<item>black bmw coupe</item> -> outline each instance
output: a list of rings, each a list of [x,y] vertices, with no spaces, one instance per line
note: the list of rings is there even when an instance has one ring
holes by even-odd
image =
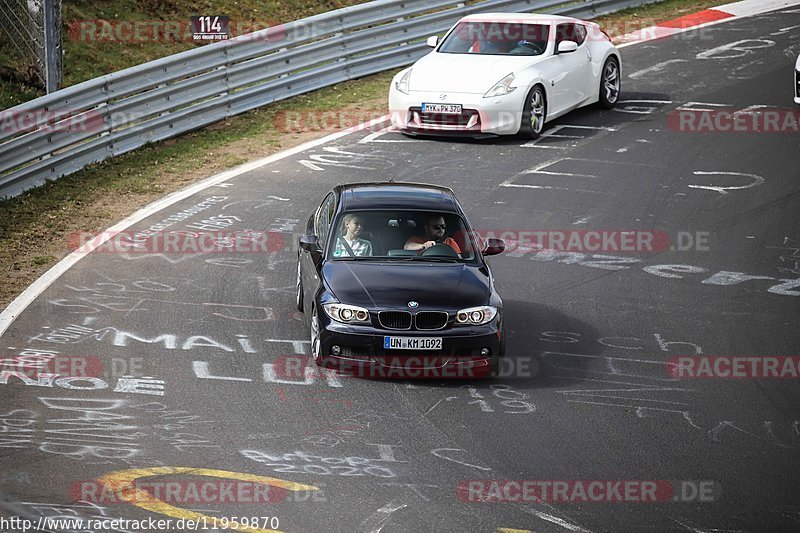
[[[303,235],[299,241],[297,271],[296,306],[306,314],[313,358],[318,365],[375,377],[485,377],[499,370],[504,352],[503,305],[484,257],[500,253],[506,248],[503,240],[482,239],[474,232],[452,190],[434,185],[390,182],[340,185],[333,189],[309,218]]]

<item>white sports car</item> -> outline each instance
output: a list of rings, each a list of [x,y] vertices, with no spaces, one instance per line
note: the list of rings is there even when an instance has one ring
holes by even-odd
[[[389,90],[389,104],[393,126],[408,134],[465,134],[473,136],[513,134],[521,133],[536,138],[543,130],[545,123],[580,107],[596,103],[606,108],[614,107],[620,95],[621,65],[619,51],[597,24],[564,16],[504,13],[470,15],[459,20],[440,41],[437,36],[428,37],[428,43],[434,50],[394,77]]]
[[[800,54],[797,59],[795,67],[794,80],[794,102],[800,105]]]

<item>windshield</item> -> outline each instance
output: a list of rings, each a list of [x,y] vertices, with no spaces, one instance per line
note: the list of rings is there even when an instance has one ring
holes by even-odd
[[[444,41],[438,51],[442,53],[492,55],[512,55],[535,56],[544,54],[547,47],[549,32],[549,25],[543,24],[529,24],[514,22],[476,21],[460,22]]]
[[[477,261],[475,239],[469,237],[466,224],[460,216],[450,213],[407,211],[351,211],[340,214],[333,227],[328,245],[328,257],[335,260],[384,260],[417,262],[473,263]]]

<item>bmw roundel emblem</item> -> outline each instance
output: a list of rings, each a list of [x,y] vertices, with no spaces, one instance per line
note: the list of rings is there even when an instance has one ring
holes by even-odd
[[[409,308],[417,308],[419,305],[419,303],[415,301],[409,301],[407,305],[408,305]]]

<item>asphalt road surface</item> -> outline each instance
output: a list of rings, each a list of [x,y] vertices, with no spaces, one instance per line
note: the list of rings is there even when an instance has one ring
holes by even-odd
[[[1,338],[3,359],[46,363],[39,373],[5,374],[0,389],[0,491],[11,503],[5,514],[172,519],[206,516],[205,526],[230,517],[259,517],[258,528],[291,531],[696,531],[800,531],[800,390],[795,379],[673,379],[666,363],[678,355],[797,355],[800,344],[800,140],[797,133],[681,132],[681,109],[742,110],[759,106],[796,113],[791,94],[792,69],[800,47],[800,9],[743,19],[623,49],[623,100],[615,111],[581,110],[553,123],[534,144],[515,137],[478,142],[411,139],[390,131],[357,132],[216,184],[154,214],[131,228],[197,231],[273,231],[269,254],[196,254],[92,253],[62,275],[23,312]],[[293,308],[296,244],[304,219],[334,184],[392,178],[452,186],[476,228],[491,231],[658,229],[668,235],[673,246],[648,252],[601,250],[558,255],[511,243],[508,252],[490,260],[505,304],[509,362],[504,377],[487,381],[387,381],[293,371],[306,363],[308,326]],[[658,502],[553,501],[470,501],[470,486],[485,492],[511,487],[505,480],[650,480],[660,486]],[[181,491],[199,481],[248,483],[250,475],[297,483],[270,493],[271,502],[249,503],[247,494],[208,501],[177,492],[155,501],[115,501],[114,483],[139,477],[140,482],[182,482]]]

